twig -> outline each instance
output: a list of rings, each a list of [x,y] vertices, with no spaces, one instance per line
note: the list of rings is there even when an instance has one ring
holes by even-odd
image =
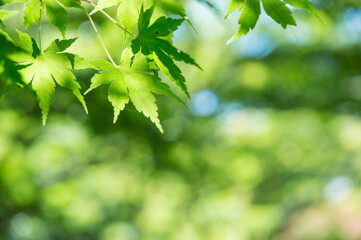
[[[98,7],[98,6],[91,2],[87,0],[81,0],[88,3],[94,7],[95,8],[102,13],[110,20],[120,28],[127,33],[133,36],[135,36],[134,34],[130,32],[122,26],[108,14],[102,9]]]
[[[89,19],[95,32],[97,35],[100,42],[101,43],[104,50],[112,64],[117,68],[119,67],[114,61],[111,56],[104,43],[91,17],[88,12],[84,6],[81,2],[79,2],[84,11]]]
[[[43,5],[43,0],[40,0],[41,5],[40,6],[40,11],[39,26],[39,46],[40,54],[42,54],[42,50],[41,35],[42,21]]]

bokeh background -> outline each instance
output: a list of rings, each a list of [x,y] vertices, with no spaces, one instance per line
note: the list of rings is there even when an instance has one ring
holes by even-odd
[[[186,23],[174,34],[175,45],[189,53],[205,68],[203,72],[182,64],[192,96],[189,111],[177,102],[162,96],[158,96],[160,118],[165,130],[161,135],[154,125],[130,105],[121,113],[117,124],[112,124],[113,110],[107,99],[107,86],[102,87],[85,96],[90,110],[88,116],[70,91],[58,88],[46,127],[41,126],[41,113],[34,93],[26,89],[16,89],[1,102],[0,115],[0,240],[159,240],[229,240],[278,239],[282,240],[361,239],[361,23],[361,2],[357,0],[313,0],[324,22],[303,11],[293,9],[298,26],[284,30],[263,13],[255,30],[230,45],[225,44],[236,29],[237,12],[224,21],[228,0],[209,1],[213,6],[201,1],[182,1],[197,33]],[[67,37],[80,36],[71,51],[90,59],[105,57],[89,22],[81,11],[72,8],[69,12],[70,26]],[[113,56],[119,59],[122,47],[122,32],[98,13],[93,16]],[[44,20],[43,28],[44,46],[61,34]],[[78,70],[77,75],[84,91],[90,84],[90,78],[94,71]],[[21,30],[21,13],[5,22],[8,31],[14,35],[15,27]],[[38,26],[32,26],[29,31],[36,39]],[[8,9],[19,8],[22,4],[11,4]],[[116,8],[107,10],[114,15]]]

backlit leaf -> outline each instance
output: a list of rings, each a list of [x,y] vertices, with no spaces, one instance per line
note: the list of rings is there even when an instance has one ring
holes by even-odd
[[[162,133],[163,129],[158,118],[158,112],[155,96],[151,93],[164,94],[177,100],[183,103],[181,99],[170,90],[169,86],[162,82],[160,80],[157,76],[153,75],[145,58],[141,57],[134,60],[132,65],[131,61],[132,54],[130,49],[125,49],[123,52],[119,68],[106,61],[102,60],[93,61],[92,63],[94,67],[100,70],[91,80],[92,84],[86,93],[102,85],[109,85],[108,98],[114,109],[114,123],[117,121],[120,111],[124,110],[126,104],[131,101],[137,110],[137,111],[141,112],[153,122]]]

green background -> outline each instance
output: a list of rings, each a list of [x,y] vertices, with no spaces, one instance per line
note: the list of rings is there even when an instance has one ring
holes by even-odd
[[[161,134],[152,123],[130,105],[120,115],[117,124],[112,124],[113,112],[107,97],[107,87],[103,86],[85,96],[89,110],[88,116],[70,91],[58,88],[46,127],[41,126],[41,113],[34,93],[26,89],[16,89],[1,102],[0,117],[0,240],[46,239],[57,240],[136,240],[140,239],[201,240],[278,239],[282,240],[361,239],[361,118],[361,5],[360,1],[326,0],[313,1],[324,22],[303,11],[293,9],[298,26],[284,30],[263,13],[255,30],[230,45],[225,44],[236,29],[237,12],[224,21],[227,1],[217,0],[212,8],[199,1],[183,2],[197,34],[187,22],[174,34],[175,45],[193,56],[205,71],[181,64],[192,96],[189,111],[177,102],[163,96],[157,96],[160,117],[165,133]],[[89,59],[105,57],[90,24],[80,10],[70,10],[68,37],[79,36],[71,51]],[[98,13],[93,16],[105,41],[115,59],[119,59],[122,47],[122,32]],[[61,34],[45,20],[43,27],[44,47]],[[76,73],[84,90],[89,88],[92,71],[79,69]],[[8,31],[14,35],[15,27],[22,31],[20,14],[4,22]],[[37,25],[27,29],[32,36],[37,37]],[[11,4],[8,9],[18,8],[22,4]],[[115,15],[116,8],[107,11]]]

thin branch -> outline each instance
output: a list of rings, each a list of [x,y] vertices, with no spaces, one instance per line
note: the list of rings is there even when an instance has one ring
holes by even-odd
[[[40,11],[39,26],[39,46],[40,54],[42,54],[42,50],[41,35],[42,22],[43,6],[43,0],[40,0],[41,5],[40,6]]]
[[[89,19],[95,32],[97,35],[100,42],[101,43],[104,50],[112,64],[117,68],[119,67],[114,61],[111,56],[104,43],[91,17],[88,12],[84,6],[81,2],[79,2],[84,11]]]
[[[110,20],[120,28],[127,33],[134,37],[136,36],[134,34],[130,32],[122,26],[108,14],[102,9],[98,7],[98,6],[91,2],[87,0],[81,0],[88,3],[94,7],[95,8],[102,13]]]

